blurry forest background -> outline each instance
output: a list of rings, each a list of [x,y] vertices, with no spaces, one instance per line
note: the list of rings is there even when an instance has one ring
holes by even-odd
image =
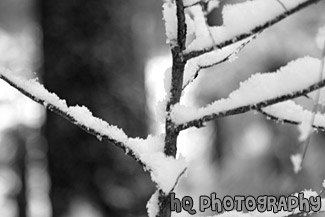
[[[163,98],[163,78],[165,70],[171,63],[169,49],[165,42],[164,27],[161,18],[161,1],[144,0],[138,1],[101,0],[95,1],[81,0],[56,1],[52,0],[0,0],[0,65],[9,68],[27,78],[37,77],[51,91],[56,93],[71,105],[85,105],[96,115],[122,128],[131,136],[145,137],[149,133],[160,133],[161,126],[154,117],[156,101]],[[145,205],[155,188],[148,174],[136,163],[116,148],[89,135],[60,117],[45,110],[0,80],[0,217],[63,217],[146,216]],[[298,133],[296,126],[277,124],[258,114],[250,113],[218,120],[201,130],[191,129],[179,139],[180,153],[188,158],[191,164],[187,176],[183,178],[176,192],[178,197],[189,195],[196,198],[200,195],[216,192],[219,197],[227,195],[255,195],[270,194],[279,196],[311,188],[319,191],[325,175],[325,160],[324,133],[314,134],[301,173],[294,175],[289,156],[303,150],[297,139]],[[323,0],[317,5],[309,8],[285,20],[265,32],[243,50],[236,61],[218,66],[201,74],[198,80],[187,91],[184,99],[194,106],[202,106],[218,98],[225,97],[252,73],[273,71],[298,57],[308,55],[319,57],[321,52],[316,48],[314,40],[318,27],[325,24],[325,4]],[[211,14],[208,22],[212,25],[222,25],[221,9],[223,5],[240,2],[241,1],[222,1],[220,7]],[[310,103],[300,98],[299,102],[310,108]]]

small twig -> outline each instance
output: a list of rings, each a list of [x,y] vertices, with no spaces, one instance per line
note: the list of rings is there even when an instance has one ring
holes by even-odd
[[[257,111],[267,117],[267,118],[276,122],[278,122],[290,124],[297,125],[301,124],[301,122],[299,122],[292,120],[280,118],[270,114],[261,109],[258,109]],[[325,127],[323,126],[318,126],[314,124],[312,126],[313,128],[318,130],[325,131]]]
[[[175,183],[170,192],[173,192],[178,183],[180,179],[185,173],[187,170],[187,168],[185,168],[178,176]]]
[[[239,46],[235,51],[228,55],[224,58],[223,59],[213,63],[206,65],[198,65],[193,77],[188,81],[186,83],[183,87],[183,90],[185,90],[185,88],[197,78],[199,74],[202,69],[206,69],[223,63],[229,60],[233,55],[237,55],[241,50],[253,40],[261,33],[256,33],[258,34],[253,35],[251,39],[247,41],[246,41]]]
[[[239,41],[251,36],[261,31],[270,27],[284,19],[289,16],[301,10],[314,3],[316,3],[320,1],[321,0],[310,0],[305,2],[304,2],[289,10],[287,10],[281,14],[270,20],[266,22],[261,24],[258,26],[254,28],[249,32],[242,33],[235,36],[229,39],[227,39],[217,44],[217,46],[219,49]],[[215,49],[215,48],[214,44],[213,46],[200,50],[192,51],[188,53],[184,53],[184,60],[188,60],[209,52]]]
[[[286,7],[281,0],[275,0],[285,9],[283,10],[287,11],[287,8]]]

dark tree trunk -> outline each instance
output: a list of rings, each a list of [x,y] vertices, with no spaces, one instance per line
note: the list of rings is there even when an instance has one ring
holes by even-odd
[[[44,52],[44,62],[43,69],[45,86],[51,91],[55,92],[62,98],[67,99],[68,105],[86,105],[94,114],[122,128],[131,136],[146,136],[145,96],[143,80],[143,60],[136,55],[131,23],[133,14],[132,6],[133,1],[108,0],[69,0],[63,1],[48,0],[40,2]],[[135,216],[144,214],[146,202],[154,190],[148,175],[143,172],[141,167],[130,158],[124,155],[120,150],[105,142],[101,142],[54,114],[48,113],[44,132],[48,142],[48,157],[51,186],[50,195],[54,217],[60,217],[64,215],[76,198],[86,200],[102,212],[103,216]]]

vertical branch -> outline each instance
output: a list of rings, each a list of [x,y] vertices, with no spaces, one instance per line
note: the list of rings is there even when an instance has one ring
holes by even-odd
[[[180,101],[182,91],[184,70],[186,62],[183,57],[183,51],[185,50],[186,34],[186,27],[184,7],[183,0],[176,0],[177,12],[177,45],[173,47],[171,51],[173,60],[171,82],[170,97],[166,107],[166,114],[165,128],[166,132],[164,152],[167,156],[171,156],[175,157],[177,150],[177,138],[179,134],[179,130],[176,126],[172,121],[170,117],[170,113],[172,106]],[[160,190],[159,193],[159,210],[158,217],[171,217],[170,200],[170,194],[167,194]]]
[[[170,95],[170,98],[167,104],[166,109],[167,116],[166,119],[166,125],[165,123],[166,130],[165,147],[164,151],[167,156],[176,156],[176,150],[177,152],[176,143],[179,132],[176,128],[175,124],[171,120],[170,115],[171,107],[180,101],[182,91],[183,81],[184,69],[186,62],[183,57],[182,53],[185,49],[186,35],[186,26],[184,9],[184,5],[182,0],[176,0],[177,12],[177,45],[171,49],[173,61]]]

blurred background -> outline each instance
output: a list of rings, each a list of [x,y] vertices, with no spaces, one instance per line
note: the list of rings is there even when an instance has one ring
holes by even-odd
[[[0,64],[27,78],[37,77],[51,91],[66,99],[69,105],[85,105],[96,115],[122,128],[131,136],[145,138],[148,133],[157,134],[161,132],[162,125],[157,117],[157,102],[165,96],[163,84],[165,69],[171,65],[171,59],[165,37],[161,11],[162,0],[144,0],[138,1],[100,0],[96,1],[78,0],[61,1],[47,0],[0,0]],[[99,141],[55,114],[46,111],[40,106],[23,96],[4,82],[0,80],[0,217],[93,217],[146,216],[145,205],[155,189],[148,174],[134,161],[112,145]],[[286,195],[306,189],[321,190],[321,184],[325,177],[325,160],[324,133],[314,133],[301,173],[294,174],[289,155],[303,152],[298,140],[298,131],[296,126],[277,124],[258,114],[248,113],[211,122],[205,129],[191,129],[182,133],[179,139],[180,154],[186,156],[190,164],[189,171],[176,190],[176,196],[191,195],[195,200],[200,195],[215,192],[221,198],[226,195]],[[184,102],[198,107],[226,96],[254,72],[270,72],[301,56],[311,55],[318,58],[322,52],[316,47],[314,39],[318,29],[325,24],[324,1],[289,18],[266,31],[242,51],[235,62],[223,64],[203,72],[184,95]],[[225,4],[238,3],[239,1],[222,1],[218,9],[214,10],[209,19],[210,25],[222,25],[221,9]],[[310,109],[310,103],[300,99],[298,101]],[[183,216],[187,213],[181,213],[174,216]]]

